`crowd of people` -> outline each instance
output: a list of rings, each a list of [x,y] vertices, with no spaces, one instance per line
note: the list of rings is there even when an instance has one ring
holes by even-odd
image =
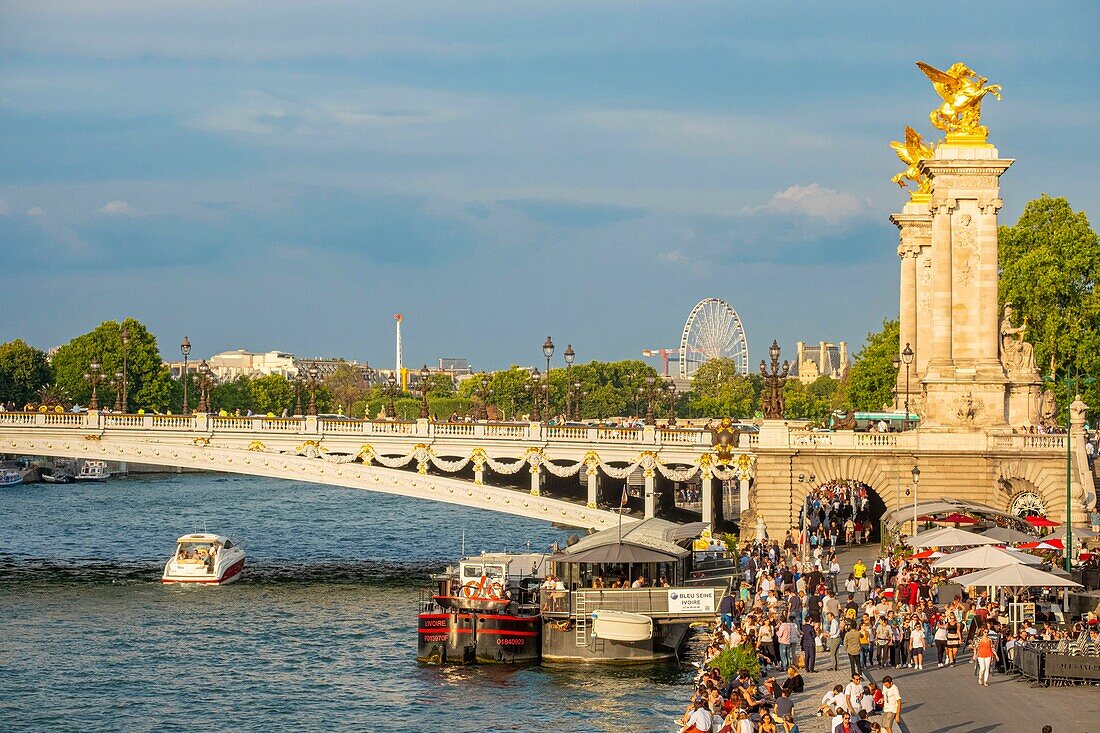
[[[848,545],[869,543],[876,527],[870,511],[870,497],[866,486],[858,482],[835,480],[818,486],[807,495],[803,508],[804,520],[801,524],[803,535],[798,540],[812,550],[818,547],[834,548],[841,544]]]
[[[1082,632],[1100,641],[1100,629],[1094,620],[1060,631],[1050,624],[1027,623],[1011,634],[996,604],[987,593],[960,593],[944,604],[937,603],[936,587],[944,578],[933,573],[925,561],[880,556],[868,564],[858,559],[839,588],[839,568],[835,554],[805,560],[776,542],[764,540],[746,545],[741,552],[742,581],[739,589],[722,599],[714,629],[705,650],[692,700],[679,723],[681,733],[796,733],[806,717],[828,717],[827,729],[836,733],[897,733],[904,708],[903,694],[890,675],[892,670],[948,668],[961,663],[960,656],[969,654],[978,686],[987,686],[994,671],[1008,671],[1016,646],[1031,639],[1078,638]],[[726,650],[740,647],[760,666],[758,678],[745,668],[725,679],[711,662]],[[821,698],[806,696],[806,675],[846,673],[847,679],[830,686]],[[885,670],[879,684],[867,677],[870,670]]]

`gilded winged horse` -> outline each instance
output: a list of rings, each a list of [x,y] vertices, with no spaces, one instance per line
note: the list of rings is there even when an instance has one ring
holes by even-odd
[[[891,180],[903,188],[907,185],[906,181],[914,181],[917,185],[917,193],[929,193],[931,189],[931,181],[919,172],[919,161],[931,158],[934,152],[933,146],[923,141],[922,136],[911,127],[906,125],[904,142],[894,141],[890,142],[890,146],[895,152],[900,160],[907,166],[905,170],[893,176]]]
[[[934,88],[943,100],[943,104],[930,113],[930,119],[933,126],[948,133],[967,133],[983,135],[987,134],[988,129],[980,124],[981,102],[986,94],[991,94],[1000,101],[1001,86],[997,84],[986,85],[987,78],[978,75],[965,64],[961,62],[955,63],[945,72],[922,62],[916,64],[932,82]]]

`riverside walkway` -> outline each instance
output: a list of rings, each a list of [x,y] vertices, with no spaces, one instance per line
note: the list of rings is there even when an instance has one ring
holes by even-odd
[[[988,689],[977,685],[970,651],[962,652],[955,667],[936,668],[934,649],[929,648],[924,669],[899,668],[890,670],[864,669],[864,677],[881,685],[882,676],[890,673],[903,698],[901,731],[909,733],[1040,733],[1044,725],[1052,725],[1054,733],[1100,733],[1100,690],[1093,686],[1039,688],[1016,674],[993,674]],[[806,683],[805,692],[796,696],[796,716],[801,733],[832,733],[828,719],[811,717],[823,695],[836,684],[846,684],[850,679],[847,660],[842,652],[840,672],[828,672],[828,655],[818,655],[817,673],[803,673]],[[841,551],[838,555],[845,578],[858,558],[871,565],[876,547],[872,545]],[[881,720],[880,714],[870,720]]]

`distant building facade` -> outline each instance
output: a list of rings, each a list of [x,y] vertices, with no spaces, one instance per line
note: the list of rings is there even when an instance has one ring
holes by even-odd
[[[833,379],[843,379],[847,373],[849,365],[848,351],[846,342],[842,341],[837,344],[820,341],[815,345],[800,341],[796,343],[796,357],[790,373],[805,385],[811,383],[823,375]]]
[[[288,379],[296,377],[298,372],[294,356],[286,352],[272,351],[260,353],[238,349],[217,354],[206,360],[211,371],[219,382],[232,381],[242,376],[257,377],[275,374]]]
[[[454,357],[450,358],[439,358],[438,363],[438,371],[450,373],[454,377],[461,377],[470,375],[472,372],[469,362],[467,358],[461,358]]]

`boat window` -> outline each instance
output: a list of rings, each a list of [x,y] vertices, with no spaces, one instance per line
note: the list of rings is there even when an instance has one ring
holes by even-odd
[[[486,565],[485,567],[484,574],[489,577],[504,577],[504,565]]]
[[[479,578],[483,573],[483,567],[480,565],[463,565],[463,576],[469,578]]]
[[[226,540],[224,547],[227,549],[234,547],[234,543],[230,540]]]

